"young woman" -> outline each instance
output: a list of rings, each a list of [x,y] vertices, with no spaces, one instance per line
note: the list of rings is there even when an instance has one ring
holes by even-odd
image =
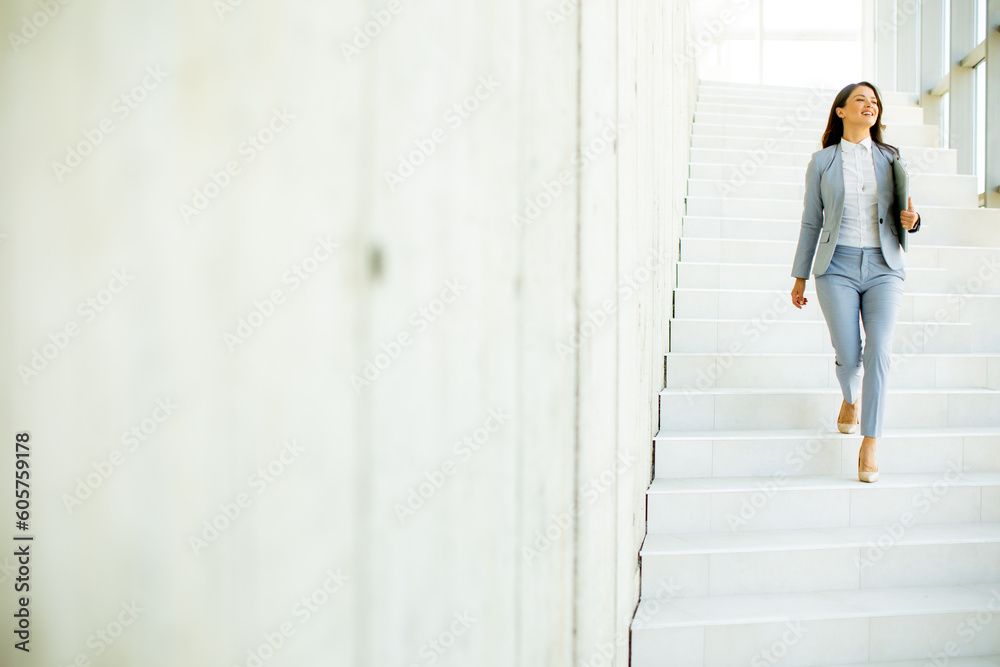
[[[899,159],[899,150],[882,142],[882,103],[876,87],[866,81],[844,87],[833,102],[822,141],[823,148],[813,154],[806,171],[804,209],[792,273],[795,283],[791,293],[792,304],[800,310],[807,302],[804,292],[811,267],[816,279],[816,293],[829,330],[836,355],[835,368],[844,398],[837,421],[840,432],[855,433],[859,425],[863,439],[859,453],[858,477],[863,482],[876,482],[879,474],[874,450],[881,433],[894,328],[901,302],[906,262],[895,221],[889,217],[892,210],[900,210],[899,221],[906,234],[919,230],[919,215],[914,211],[911,197],[904,208],[901,202],[894,202],[892,161]],[[859,316],[865,331],[864,351],[860,337]]]

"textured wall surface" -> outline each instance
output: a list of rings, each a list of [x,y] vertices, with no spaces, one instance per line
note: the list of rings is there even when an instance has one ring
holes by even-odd
[[[694,82],[684,48],[687,2],[458,3],[443,0],[348,2],[228,0],[170,2],[14,0],[0,4],[0,175],[0,225],[2,421],[7,444],[0,460],[0,607],[5,615],[2,665],[577,665],[613,651],[616,665],[627,665],[628,627],[638,592],[637,551],[645,529],[645,504],[680,217]],[[13,648],[15,535],[31,535],[30,655]],[[29,530],[14,529],[15,433],[31,433]]]

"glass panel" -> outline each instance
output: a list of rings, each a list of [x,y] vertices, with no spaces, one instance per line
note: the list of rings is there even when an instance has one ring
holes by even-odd
[[[722,33],[743,32],[756,33],[759,21],[758,16],[759,0],[700,0],[693,5],[692,21],[693,33],[696,37],[701,32],[706,32],[717,39]]]
[[[947,73],[950,72],[951,67],[950,44],[951,30],[950,26],[951,8],[950,0],[944,0],[943,5],[943,12],[944,16],[943,27],[944,32],[943,47],[943,72]]]
[[[759,22],[760,0],[732,0],[727,3],[722,3],[724,7],[728,6],[730,13],[724,19],[729,29],[735,31],[750,31],[756,33],[759,26]]]
[[[816,86],[839,89],[848,83],[859,80],[862,64],[861,42],[841,42],[781,41],[767,40],[764,45],[764,83],[772,85],[805,86]],[[817,63],[822,63],[822,67],[817,67]]]
[[[986,114],[985,110],[986,94],[986,63],[982,62],[975,68],[976,80],[976,133],[975,137],[976,153],[976,171],[978,192],[982,194],[985,190],[985,154],[986,150],[985,143],[986,135],[985,126]]]
[[[706,80],[727,81],[742,83],[758,83],[758,50],[756,40],[727,40],[715,47],[705,50],[698,59],[698,73],[699,77]]]
[[[822,0],[764,0],[764,30],[815,30],[819,29],[836,30],[859,30],[862,20],[862,0],[843,0],[833,3]]]
[[[698,76],[702,79],[748,83],[758,83],[758,49],[757,34],[759,19],[759,0],[701,0],[693,5],[692,35],[693,39],[692,55],[696,58]]]
[[[978,0],[976,4],[976,40],[977,44],[985,39],[987,22],[986,17],[986,0]]]
[[[841,0],[833,10],[826,0],[702,0],[695,4],[693,27],[698,76],[704,79],[754,83],[760,79],[766,84],[778,85],[840,87],[847,82],[859,79],[862,66],[861,32],[863,0]],[[763,50],[763,64],[759,63],[758,21],[763,10],[766,30],[819,32],[820,40],[766,40]],[[822,32],[855,32],[856,37],[854,41],[824,40]],[[761,65],[765,74],[759,76]]]
[[[940,144],[941,148],[950,148],[950,134],[949,130],[950,106],[950,93],[946,93],[941,96],[940,117]]]

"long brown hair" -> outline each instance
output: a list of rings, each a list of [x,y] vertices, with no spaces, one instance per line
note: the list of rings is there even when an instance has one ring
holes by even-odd
[[[839,143],[843,136],[843,120],[836,113],[836,109],[845,107],[848,99],[856,88],[868,86],[874,93],[877,101],[878,111],[875,124],[870,128],[870,136],[874,144],[888,150],[896,156],[900,154],[897,148],[884,142],[882,138],[882,133],[884,126],[881,122],[883,110],[882,100],[879,91],[872,83],[864,81],[847,85],[838,93],[831,107],[827,125],[822,138],[822,146],[825,148]]]

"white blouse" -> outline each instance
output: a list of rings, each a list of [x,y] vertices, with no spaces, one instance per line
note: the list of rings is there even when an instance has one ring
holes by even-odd
[[[844,204],[837,244],[861,248],[880,247],[878,216],[878,192],[872,152],[872,142],[870,136],[856,144],[841,138],[844,190]]]

